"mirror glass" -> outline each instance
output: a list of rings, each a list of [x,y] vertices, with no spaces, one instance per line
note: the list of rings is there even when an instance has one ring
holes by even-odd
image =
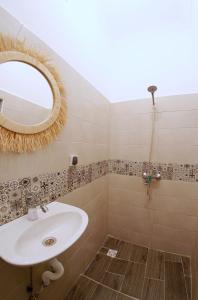
[[[37,69],[30,65],[26,63],[18,61],[8,61],[0,64],[0,110],[3,115],[8,119],[15,122],[19,123],[23,125],[34,125],[43,122],[48,119],[50,115],[53,108],[53,94],[50,86],[46,78]]]

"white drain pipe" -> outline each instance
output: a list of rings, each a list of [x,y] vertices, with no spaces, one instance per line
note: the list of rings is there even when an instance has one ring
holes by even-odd
[[[59,278],[63,276],[64,272],[64,268],[61,262],[56,258],[53,258],[49,263],[49,264],[52,268],[53,272],[49,271],[46,271],[42,273],[42,280],[44,287],[49,286],[50,282],[50,280],[54,281],[59,279]]]

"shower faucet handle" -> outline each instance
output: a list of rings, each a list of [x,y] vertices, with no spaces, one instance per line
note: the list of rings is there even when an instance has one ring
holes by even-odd
[[[156,180],[160,180],[161,178],[161,174],[159,170],[154,176],[154,177]]]

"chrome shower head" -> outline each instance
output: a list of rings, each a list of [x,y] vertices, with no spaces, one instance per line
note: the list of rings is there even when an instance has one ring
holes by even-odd
[[[155,104],[154,94],[157,90],[157,86],[149,86],[147,90],[152,94],[153,107]]]

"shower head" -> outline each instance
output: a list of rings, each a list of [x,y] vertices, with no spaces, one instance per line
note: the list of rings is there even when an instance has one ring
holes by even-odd
[[[157,90],[157,86],[149,86],[148,89],[149,92],[153,93]]]
[[[149,86],[147,90],[152,94],[153,107],[155,104],[154,94],[157,90],[157,86]]]

